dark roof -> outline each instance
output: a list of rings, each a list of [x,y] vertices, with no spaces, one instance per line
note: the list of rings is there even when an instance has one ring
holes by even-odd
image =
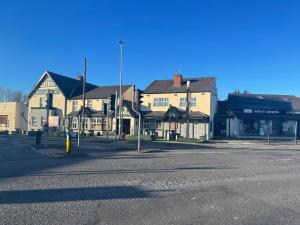
[[[225,114],[227,109],[227,105],[228,101],[227,100],[225,101],[218,101],[217,106],[216,114],[220,115],[224,115]]]
[[[83,81],[61,75],[48,71],[47,72],[57,85],[66,97],[66,98],[70,98],[79,94],[82,93],[83,83]],[[86,83],[86,90],[87,92],[97,88],[97,86],[89,83]]]
[[[67,99],[80,99],[82,98],[83,86],[83,81],[57,74],[49,71],[45,71],[45,72],[38,82],[30,92],[28,96],[29,97],[31,96],[33,92],[38,86],[43,79],[47,74],[51,77],[61,91]],[[119,87],[118,85],[114,86],[98,86],[93,84],[87,83],[86,84],[86,99],[96,99],[107,98],[111,96],[111,95],[115,95],[116,91],[119,91]],[[128,90],[131,86],[132,85],[123,85],[122,88],[122,93],[123,93]]]
[[[131,116],[133,117],[138,116],[136,114],[132,109],[132,101],[124,100],[123,99],[123,104],[127,109]],[[134,102],[134,107],[136,107],[136,105]]]
[[[215,82],[215,77],[201,77],[197,78],[183,78],[182,81],[182,85],[178,87],[174,87],[173,84],[173,80],[156,80],[151,83],[144,91],[143,93],[145,94],[149,94],[170,93],[182,93],[186,92],[186,85],[187,81],[190,81],[190,92],[207,92],[214,91],[216,85]]]
[[[66,98],[70,98],[73,96],[80,95],[78,94],[82,93],[83,81],[57,74],[49,71],[45,71],[43,75],[40,79],[39,81],[33,88],[30,92],[28,96],[28,99],[32,94],[38,87],[38,86],[46,75],[49,75],[56,84],[60,90],[64,95]],[[96,88],[98,86],[88,83],[86,83],[86,91],[90,91]]]
[[[231,111],[237,111],[245,109],[263,109],[268,110],[289,111],[300,111],[300,98],[292,95],[281,95],[259,94],[236,94],[232,93],[228,95],[228,98],[227,109]]]
[[[98,99],[107,98],[111,96],[111,95],[115,95],[117,90],[119,93],[119,86],[117,85],[113,86],[99,86],[86,92],[86,98],[89,99]],[[131,86],[132,85],[122,85],[122,93],[123,93],[128,90]],[[79,95],[72,95],[74,96],[70,99],[82,99],[82,92],[80,93],[77,94]]]

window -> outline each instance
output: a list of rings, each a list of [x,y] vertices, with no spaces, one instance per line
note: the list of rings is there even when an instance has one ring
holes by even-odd
[[[73,101],[72,104],[72,110],[74,111],[78,111],[78,101]]]
[[[75,117],[73,118],[72,119],[72,129],[77,129],[78,125],[78,119],[79,118]]]
[[[169,106],[168,98],[154,98],[153,105],[155,107],[164,107]]]
[[[180,101],[180,107],[185,107],[186,105],[186,98],[182,98],[181,96]]]
[[[144,122],[144,127],[145,129],[149,128],[149,120],[145,119]]]
[[[92,130],[96,129],[100,129],[100,127],[102,124],[102,118],[92,118],[92,125],[91,129],[94,129]]]
[[[37,118],[35,116],[31,116],[31,125],[33,126],[37,126]]]
[[[86,107],[92,108],[92,100],[87,100],[86,103]]]
[[[155,125],[156,129],[161,129],[161,121],[160,120],[156,120],[156,124]]]
[[[89,129],[88,128],[89,119],[87,118],[85,118],[85,124],[84,122],[85,129]]]
[[[45,108],[46,106],[46,99],[44,97],[40,97],[39,102],[39,107],[41,108]]]
[[[192,97],[190,102],[190,106],[193,107],[197,106],[196,105],[196,97]]]
[[[196,105],[196,97],[192,97],[189,103],[190,105],[190,107],[195,107]],[[188,98],[182,98],[181,96],[180,101],[180,107],[186,107],[186,99]]]
[[[8,116],[4,116],[5,120],[2,122],[6,121],[6,123],[0,123],[0,127],[5,128],[10,126],[9,120]]]
[[[46,123],[46,117],[43,117],[42,115],[41,120],[41,124],[43,127]]]

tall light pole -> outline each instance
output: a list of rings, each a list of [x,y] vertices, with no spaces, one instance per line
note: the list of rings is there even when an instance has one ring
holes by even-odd
[[[190,114],[190,92],[189,94],[190,90],[189,91],[190,87],[190,81],[187,81],[186,89],[187,87],[186,94],[186,138],[189,138],[189,130]]]
[[[122,91],[122,87],[123,65],[123,48],[124,42],[121,40],[119,40],[120,48],[120,82],[119,99],[119,128],[118,133],[119,139],[121,139],[122,133],[122,110],[123,106]]]
[[[82,119],[83,117],[82,126],[82,137],[84,136],[85,130],[85,102],[86,98],[85,94],[86,90],[85,91],[86,87],[86,68],[87,60],[85,57],[84,62],[84,70],[83,85],[82,89],[83,91],[83,97],[82,102],[83,100],[83,104]]]

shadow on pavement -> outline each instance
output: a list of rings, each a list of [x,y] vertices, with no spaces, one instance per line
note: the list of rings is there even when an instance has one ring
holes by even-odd
[[[57,202],[75,201],[92,200],[100,200],[119,199],[140,198],[144,198],[151,197],[153,192],[160,192],[158,191],[146,191],[136,187],[132,186],[113,186],[109,187],[94,187],[76,188],[54,189],[23,190],[9,191],[0,191],[0,204],[6,204],[29,203],[34,203]]]
[[[58,172],[54,171],[54,172],[34,173],[28,174],[31,176],[76,176],[95,175],[99,175],[116,174],[120,174],[141,173],[156,173],[173,172],[177,172],[181,170],[212,170],[233,169],[237,169],[237,167],[236,167],[217,166],[219,167],[180,167],[172,169],[148,169],[128,170],[110,170],[90,171],[78,171],[62,172]]]

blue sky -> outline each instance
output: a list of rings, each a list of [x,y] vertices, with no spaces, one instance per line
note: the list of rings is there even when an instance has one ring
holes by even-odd
[[[79,1],[40,0],[14,1],[0,1],[0,85],[27,92],[46,69],[61,74],[74,77],[83,71],[83,61],[86,56],[88,60],[87,75],[89,82],[101,85],[119,84],[119,50],[118,39],[125,41],[124,58],[124,82],[128,84],[134,83],[141,88],[145,88],[153,79],[171,79],[179,67],[184,77],[216,76],[220,99],[225,98],[228,92],[238,89],[242,90],[246,89],[254,93],[292,94],[300,96],[300,2],[285,0],[229,0],[193,1],[185,0],[117,1],[102,0],[96,1],[85,0]]]

